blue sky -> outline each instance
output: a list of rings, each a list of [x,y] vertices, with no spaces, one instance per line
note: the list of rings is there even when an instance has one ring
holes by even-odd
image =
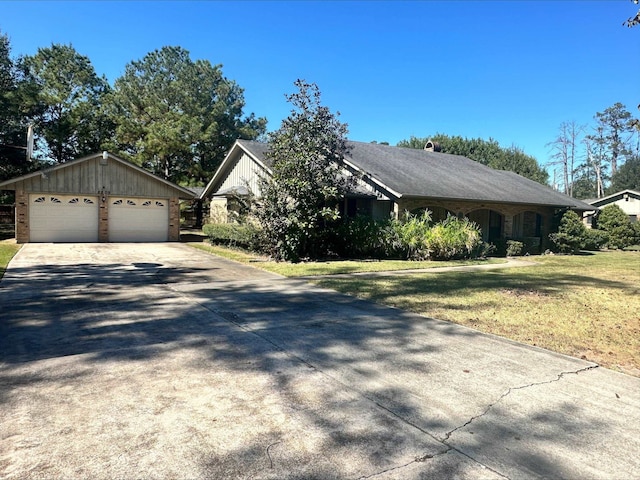
[[[0,31],[9,34],[13,55],[31,54],[53,43],[71,44],[82,54],[90,58],[99,76],[105,74],[111,83],[122,74],[127,63],[165,45],[178,45],[190,51],[192,59],[204,59],[223,66],[223,74],[245,88],[246,112],[267,117],[270,130],[276,129],[291,110],[283,95],[294,91],[293,83],[298,77],[319,84],[324,104],[341,113],[340,120],[349,124],[349,139],[360,141],[386,141],[394,144],[413,135],[421,137],[436,133],[496,139],[504,146],[516,145],[545,164],[549,158],[547,143],[555,138],[561,121],[592,123],[594,114],[620,101],[636,116],[640,116],[640,27],[629,29],[621,24],[639,8],[628,0],[586,1],[487,1],[357,1],[226,2],[220,1],[178,2],[0,1]]]

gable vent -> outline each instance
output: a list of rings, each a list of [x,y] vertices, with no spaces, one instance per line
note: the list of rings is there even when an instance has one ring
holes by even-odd
[[[439,143],[430,140],[425,144],[424,149],[425,151],[434,152],[439,152],[441,151],[441,147]]]

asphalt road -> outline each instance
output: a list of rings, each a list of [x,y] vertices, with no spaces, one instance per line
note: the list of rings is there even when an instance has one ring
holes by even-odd
[[[0,284],[0,479],[51,478],[355,478],[400,479],[427,478],[522,478],[615,479],[640,478],[640,379],[610,371],[597,365],[477,332],[467,328],[369,303],[208,255],[181,244],[26,244],[14,259]]]

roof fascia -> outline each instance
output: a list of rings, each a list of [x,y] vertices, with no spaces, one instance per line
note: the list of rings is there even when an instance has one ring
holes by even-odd
[[[593,210],[593,207],[580,201],[576,201],[576,204],[571,205],[567,204],[548,204],[524,202],[502,201],[483,199],[477,199],[446,197],[438,197],[415,195],[406,195],[402,197],[408,199],[421,199],[439,201],[450,201],[470,203],[491,204],[498,204],[522,206],[549,207],[554,208],[566,208],[583,211]],[[580,206],[580,203],[589,207],[588,209]]]
[[[631,194],[638,198],[640,198],[640,192],[630,189],[625,189],[612,194],[602,198],[594,200],[591,204],[594,206],[601,203],[606,202],[609,200],[618,196],[621,196],[625,194]]]

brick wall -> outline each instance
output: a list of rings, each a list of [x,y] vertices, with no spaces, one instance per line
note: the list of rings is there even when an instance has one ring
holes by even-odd
[[[27,243],[29,240],[29,228],[28,209],[29,195],[22,189],[16,191],[15,197],[16,201],[16,223],[15,227],[17,243]]]
[[[169,224],[168,241],[180,241],[180,211],[179,198],[175,197],[171,197],[169,201]]]

